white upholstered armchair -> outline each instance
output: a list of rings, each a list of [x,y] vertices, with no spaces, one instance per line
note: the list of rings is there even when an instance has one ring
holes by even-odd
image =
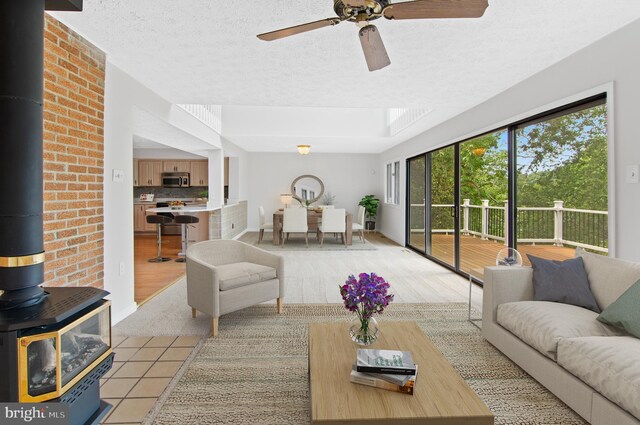
[[[266,301],[277,299],[277,312],[282,314],[284,293],[284,258],[239,241],[229,240],[211,240],[198,243],[189,247],[187,253],[187,291],[188,305],[192,307],[192,314],[195,318],[197,310],[212,316],[211,336],[216,336],[218,332],[218,320],[220,316]]]

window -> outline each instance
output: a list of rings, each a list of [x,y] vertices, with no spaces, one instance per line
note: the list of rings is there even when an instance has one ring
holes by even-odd
[[[400,181],[400,162],[398,161],[386,164],[386,189],[385,202],[388,204],[392,204],[399,205]]]

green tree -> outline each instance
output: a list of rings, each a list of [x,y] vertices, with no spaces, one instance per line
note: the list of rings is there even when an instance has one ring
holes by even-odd
[[[596,210],[607,210],[607,150],[606,107],[602,105],[579,111],[535,124],[519,130],[516,135],[518,143],[518,205],[523,206],[551,206],[554,200],[563,200],[566,207]]]

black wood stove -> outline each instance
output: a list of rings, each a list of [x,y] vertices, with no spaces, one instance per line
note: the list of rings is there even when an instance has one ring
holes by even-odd
[[[99,399],[99,379],[111,368],[112,360],[110,302],[104,299],[108,292],[95,288],[70,287],[56,288],[43,288],[44,274],[43,214],[43,80],[44,10],[82,11],[82,0],[1,0],[0,5],[0,131],[0,178],[5,188],[0,206],[0,402],[67,403],[69,411],[69,423],[73,425],[98,423],[111,406]]]

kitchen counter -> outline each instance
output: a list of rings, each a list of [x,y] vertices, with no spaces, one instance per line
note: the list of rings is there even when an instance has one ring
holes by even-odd
[[[169,207],[151,208],[146,211],[156,213],[172,213],[176,214],[189,213],[208,212],[217,210],[222,207],[207,207],[205,203],[205,205],[189,205],[176,209]]]
[[[207,200],[202,198],[155,198],[154,201],[140,201],[139,198],[134,198],[134,205],[154,205],[159,202],[166,202],[179,201],[184,202],[189,204],[206,205]]]

